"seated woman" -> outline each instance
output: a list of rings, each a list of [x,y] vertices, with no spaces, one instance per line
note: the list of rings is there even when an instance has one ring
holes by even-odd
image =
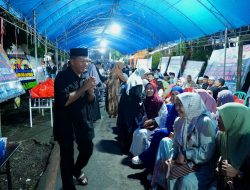
[[[131,143],[130,151],[134,156],[138,155],[148,148],[150,143],[149,137],[153,134],[156,128],[161,127],[162,127],[162,122],[164,125],[167,112],[166,106],[158,95],[157,89],[155,85],[152,83],[148,83],[145,88],[146,96],[145,101],[144,99],[143,103],[145,110],[145,115],[141,125],[140,127],[140,123],[139,118],[136,118],[138,122],[138,128],[134,131],[133,136],[132,145]]]
[[[196,89],[195,92],[197,92],[201,97],[204,103],[207,108],[207,110],[214,114],[216,113],[216,109],[217,105],[216,101],[206,90],[202,89]]]
[[[218,107],[230,102],[234,102],[234,98],[233,93],[229,90],[223,90],[218,93],[217,101],[217,105]]]
[[[228,103],[218,108],[219,115],[218,124],[219,130],[217,137],[218,147],[220,155],[220,162],[218,165],[219,176],[218,185],[218,189],[222,190],[227,189],[233,189],[242,190],[249,189],[250,185],[250,148],[249,150],[250,142],[250,109],[243,105],[236,103]]]
[[[154,186],[157,184],[161,185],[164,189],[206,189],[213,182],[214,178],[213,172],[214,168],[214,162],[213,158],[215,150],[215,129],[214,122],[211,120],[210,115],[201,98],[197,93],[187,93],[189,92],[177,95],[175,107],[179,115],[174,124],[174,131],[175,133],[173,142],[170,138],[164,138],[160,143],[157,155],[157,157],[162,158],[156,161],[163,163],[168,159],[169,166],[177,163],[180,164],[187,164],[190,166],[195,166],[196,170],[180,177],[176,179],[166,180],[166,169],[161,164],[161,168],[155,169],[153,176],[152,185]]]
[[[143,164],[147,168],[149,173],[152,174],[153,172],[154,165],[159,144],[161,140],[165,137],[169,137],[170,135],[173,131],[173,125],[175,120],[178,115],[178,114],[175,108],[174,104],[176,100],[176,96],[181,93],[183,93],[183,89],[178,86],[176,86],[172,88],[171,93],[171,100],[170,98],[171,103],[167,104],[167,109],[168,111],[166,119],[165,127],[166,128],[157,130],[152,136],[151,144],[150,144],[149,148],[140,154],[140,155],[133,158],[132,161],[133,164]]]

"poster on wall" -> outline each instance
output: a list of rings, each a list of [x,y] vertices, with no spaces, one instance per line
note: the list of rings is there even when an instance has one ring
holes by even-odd
[[[191,75],[192,76],[192,80],[195,82],[196,82],[199,76],[201,70],[205,62],[203,61],[196,61],[188,60],[186,64],[186,66],[183,73],[183,77],[187,78],[186,77],[187,75]]]
[[[36,79],[34,73],[30,64],[28,60],[24,54],[10,54],[8,55],[10,62],[10,64],[12,68],[15,72],[17,76],[24,88],[26,90],[30,89],[37,85]]]
[[[161,57],[160,64],[159,62],[158,69],[160,69],[160,73],[163,74],[166,72],[168,66],[169,60],[171,58],[167,57]]]
[[[241,88],[244,84],[246,79],[247,74],[250,72],[250,45],[244,45],[243,48],[242,64],[242,70],[241,75],[242,73],[241,77],[242,75],[241,80]]]
[[[175,73],[176,78],[177,77],[179,73],[181,66],[181,65],[183,61],[184,56],[172,56],[170,60],[169,65],[167,69],[167,73],[171,73],[169,72]]]
[[[18,96],[24,93],[26,93],[25,92],[13,69],[11,67],[9,63],[9,60],[3,48],[0,45],[0,103],[1,103],[7,100]]]
[[[225,77],[226,84],[231,91],[234,92],[236,91],[237,75],[237,69],[238,51],[238,47],[231,47],[226,49],[226,62],[225,73]],[[208,64],[204,75],[216,77],[215,78],[216,80],[220,78],[224,78],[223,76],[224,74],[224,49],[220,49],[218,50],[214,50],[209,60],[208,59]]]

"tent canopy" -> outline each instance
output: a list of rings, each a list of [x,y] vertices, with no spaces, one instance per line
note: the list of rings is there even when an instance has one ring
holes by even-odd
[[[179,40],[181,37],[186,40],[192,39],[224,30],[227,26],[230,29],[250,24],[249,0],[0,0],[0,5],[5,8],[10,7],[13,14],[18,15],[24,20],[26,18],[31,26],[34,22],[34,12],[35,14],[38,33],[55,42],[57,40],[59,48],[67,50],[73,47],[99,47],[101,39],[107,39],[108,46],[121,52],[127,54],[132,53],[145,48],[154,47],[162,43]],[[120,24],[121,30],[120,34],[113,35],[110,27],[112,23]]]

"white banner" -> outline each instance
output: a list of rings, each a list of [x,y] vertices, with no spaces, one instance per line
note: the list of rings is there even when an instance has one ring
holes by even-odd
[[[158,69],[160,69],[160,73],[164,74],[165,73],[168,66],[169,61],[169,57],[162,57],[158,66]]]
[[[183,77],[187,78],[186,77],[187,75],[191,75],[192,76],[192,80],[195,82],[196,82],[199,76],[201,70],[204,64],[204,61],[196,61],[188,60],[186,64],[185,69],[183,73]]]
[[[138,59],[137,61],[136,68],[146,68],[151,69],[152,67],[152,57],[148,58],[150,59]]]
[[[183,63],[183,57],[185,56],[175,56],[171,57],[169,65],[167,71],[167,73],[171,73],[169,72],[175,73],[176,78],[177,77],[179,73],[181,67],[182,61]]]

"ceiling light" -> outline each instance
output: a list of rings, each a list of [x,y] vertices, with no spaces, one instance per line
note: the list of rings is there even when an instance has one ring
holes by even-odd
[[[110,32],[115,35],[119,34],[121,31],[121,26],[116,23],[112,24],[110,29],[111,31]]]

